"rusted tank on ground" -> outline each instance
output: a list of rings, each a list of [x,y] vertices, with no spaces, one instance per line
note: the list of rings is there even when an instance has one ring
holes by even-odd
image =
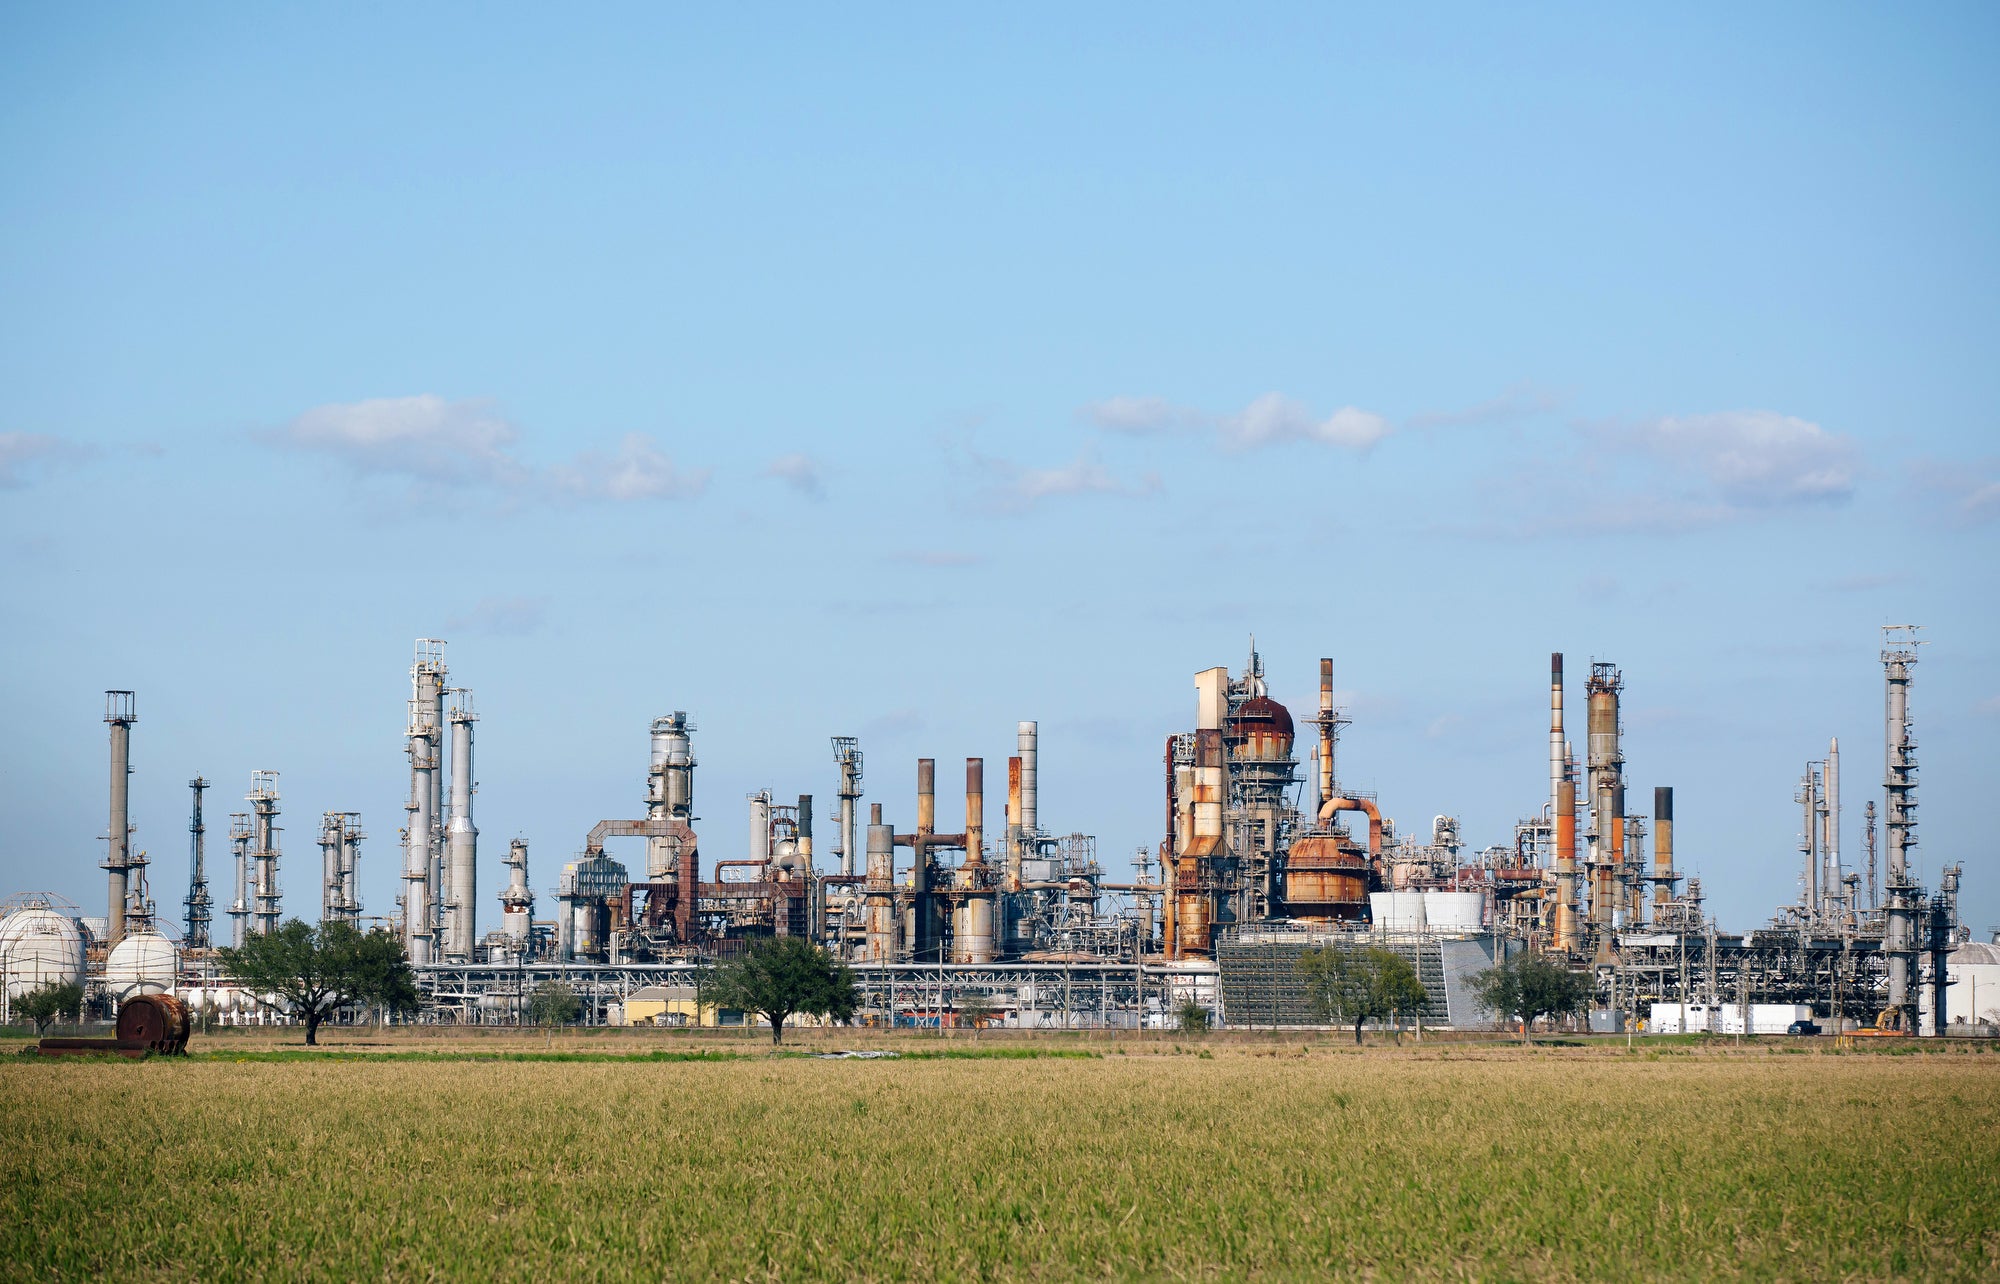
[[[185,1053],[192,1026],[189,1010],[182,1001],[171,994],[137,995],[121,1005],[113,1038],[43,1038],[37,1046],[43,1056],[83,1055],[118,1055],[141,1059],[151,1055],[180,1055]]]

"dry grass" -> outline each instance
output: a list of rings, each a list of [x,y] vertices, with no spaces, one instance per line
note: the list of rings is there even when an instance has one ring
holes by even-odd
[[[766,1278],[1417,1277],[1574,1279],[1692,1277],[1995,1279],[2000,1273],[2000,1056],[1753,1055],[1451,1047],[1366,1052],[1269,1042],[1219,1047],[1211,1057],[1099,1045],[1102,1058],[833,1062],[753,1056],[754,1043],[719,1046],[743,1059],[687,1062],[234,1060],[221,1040],[218,1060],[0,1065],[0,1273],[10,1277]]]

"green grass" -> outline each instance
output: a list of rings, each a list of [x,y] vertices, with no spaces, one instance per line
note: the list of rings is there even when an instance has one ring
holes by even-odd
[[[742,1054],[671,1062],[590,1054],[511,1058],[346,1053],[102,1063],[0,1062],[0,1278],[906,1279],[1223,1278],[1679,1279],[1691,1277],[1996,1279],[2000,1267],[2000,1058],[1686,1053],[1649,1058],[1604,1050],[1473,1048],[1368,1051],[1295,1042],[1281,1050],[1096,1058],[991,1055],[838,1061]]]

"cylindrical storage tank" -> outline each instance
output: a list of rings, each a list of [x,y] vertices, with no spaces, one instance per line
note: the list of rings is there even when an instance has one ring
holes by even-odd
[[[1433,891],[1422,892],[1424,914],[1429,930],[1436,932],[1475,934],[1483,928],[1485,896],[1481,891]]]
[[[1359,853],[1343,849],[1336,836],[1312,835],[1296,840],[1287,856],[1284,890],[1287,915],[1302,919],[1356,920],[1362,917],[1368,902],[1366,862]]]
[[[1394,931],[1418,931],[1425,927],[1425,901],[1423,892],[1405,891],[1370,893],[1369,898],[1372,921],[1376,927]]]
[[[165,994],[172,990],[178,963],[178,951],[172,942],[154,932],[131,933],[112,948],[107,957],[104,978],[106,990],[113,1000],[121,1003],[132,997],[143,994]]]
[[[48,984],[81,984],[85,978],[83,933],[76,921],[52,908],[31,906],[16,910],[0,920],[0,974],[4,974],[7,991],[14,999]]]

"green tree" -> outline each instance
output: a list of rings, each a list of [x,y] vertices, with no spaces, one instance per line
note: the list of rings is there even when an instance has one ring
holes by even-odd
[[[33,1022],[38,1037],[44,1034],[51,1023],[63,1013],[70,1013],[79,1020],[85,993],[83,985],[75,982],[66,983],[51,981],[23,994],[13,1005]]]
[[[580,1018],[582,1008],[581,999],[570,985],[563,981],[551,979],[541,983],[530,993],[528,1008],[531,1022],[546,1029],[573,1023]]]
[[[293,918],[272,932],[249,936],[241,948],[222,947],[216,951],[226,973],[267,1007],[286,1006],[305,1023],[307,1045],[316,1045],[318,1027],[339,1009],[357,1004],[378,1005],[393,1011],[411,1011],[419,1002],[413,974],[399,938],[380,930],[364,933],[344,922],[324,922],[315,927]],[[264,999],[265,993],[275,996],[276,1002]]]
[[[997,1017],[1000,1013],[987,996],[975,992],[958,996],[955,1005],[956,1024],[972,1028],[976,1040],[983,1026]]]
[[[1420,1009],[1428,995],[1410,963],[1401,953],[1378,947],[1354,949],[1331,945],[1303,952],[1296,966],[1305,978],[1308,1002],[1321,1020],[1333,1025],[1353,1024],[1356,1044],[1362,1043],[1362,1027],[1370,1018],[1379,1021]]]
[[[1589,997],[1593,988],[1589,978],[1539,954],[1525,953],[1476,975],[1472,980],[1473,993],[1481,1005],[1498,1014],[1520,1020],[1523,1044],[1531,1043],[1530,1028],[1537,1018],[1571,1013],[1579,1009]]]
[[[1208,1032],[1211,1019],[1208,1010],[1192,998],[1182,1000],[1175,1012],[1179,1033],[1191,1036]]]
[[[783,1025],[793,1014],[809,1014],[844,1022],[852,1018],[858,1002],[853,975],[846,965],[802,937],[773,937],[750,946],[745,953],[708,973],[701,982],[700,995],[702,1003],[763,1015],[771,1025],[774,1045],[781,1043]]]

